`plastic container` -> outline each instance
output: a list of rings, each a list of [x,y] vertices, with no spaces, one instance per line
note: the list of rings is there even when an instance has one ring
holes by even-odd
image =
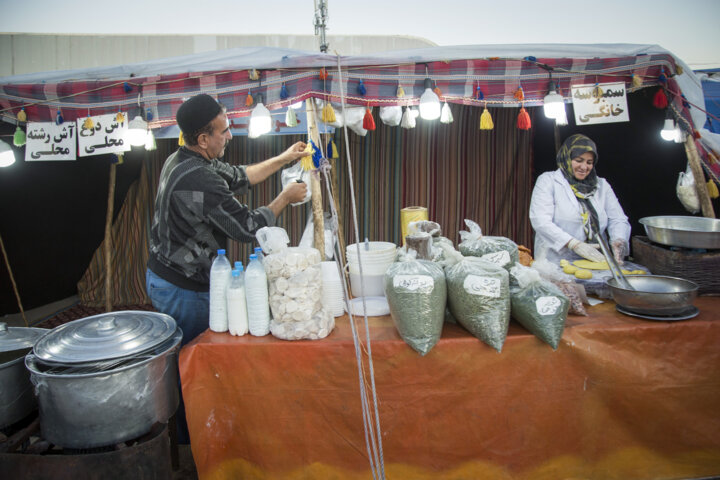
[[[385,296],[384,285],[384,274],[374,275],[369,275],[365,273],[362,277],[358,274],[350,271],[349,276],[350,278],[351,290],[353,297]],[[361,277],[363,281],[361,284]]]
[[[228,323],[226,293],[227,286],[230,280],[232,268],[224,249],[218,249],[216,258],[213,261],[210,272],[209,305],[209,328],[216,332],[224,332],[228,330]]]
[[[367,312],[367,316],[382,316],[390,314],[389,304],[386,297],[382,296],[366,296],[352,299],[349,303],[352,314],[360,316],[364,315],[363,302]]]
[[[340,316],[344,314],[344,293],[342,281],[338,269],[336,261],[322,261],[321,266],[323,291],[322,294],[322,300],[323,308],[335,317]]]
[[[245,274],[245,287],[249,325],[249,333],[255,336],[263,336],[269,334],[270,312],[268,298],[268,289],[267,276],[262,263],[260,262],[255,254],[251,254],[247,270]]]
[[[260,262],[263,263],[265,257],[263,251],[261,247],[255,247],[254,249],[254,253],[257,257]]]
[[[227,296],[228,328],[230,334],[237,336],[245,335],[249,330],[246,296],[244,284],[244,274],[242,265],[237,269],[233,269],[230,283],[228,284],[226,296]]]

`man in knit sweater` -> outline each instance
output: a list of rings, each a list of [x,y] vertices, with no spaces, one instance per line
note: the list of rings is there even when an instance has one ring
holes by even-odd
[[[150,237],[150,251],[146,281],[148,295],[157,310],[172,316],[183,331],[183,346],[208,328],[209,310],[209,271],[218,248],[224,248],[227,238],[251,243],[258,228],[274,225],[277,218],[287,205],[304,200],[308,187],[303,183],[291,183],[268,205],[252,210],[237,200],[233,195],[247,193],[249,187],[263,181],[285,165],[306,156],[304,142],[297,142],[281,154],[259,163],[245,166],[232,166],[220,160],[232,136],[224,107],[209,95],[199,94],[185,101],[177,111],[176,119],[185,140],[185,146],[181,147],[166,160],[161,173]]]

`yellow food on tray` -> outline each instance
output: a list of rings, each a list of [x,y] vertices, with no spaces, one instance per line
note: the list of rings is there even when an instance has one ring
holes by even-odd
[[[579,279],[589,279],[593,276],[591,271],[587,269],[578,268],[574,273],[575,277]]]
[[[599,262],[594,262],[584,259],[580,259],[582,260],[577,260],[573,261],[573,265],[577,266],[579,268],[591,270],[608,270],[609,268],[607,261]]]
[[[572,275],[573,274],[578,270],[578,267],[575,266],[570,264],[567,264],[563,266],[563,271],[564,273]]]

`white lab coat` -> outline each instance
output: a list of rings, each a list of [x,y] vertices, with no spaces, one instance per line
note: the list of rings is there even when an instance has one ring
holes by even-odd
[[[530,220],[535,232],[534,259],[545,259],[556,264],[561,258],[572,259],[580,258],[565,246],[571,238],[587,241],[581,217],[582,207],[560,169],[544,173],[538,177],[531,198],[529,214]],[[605,179],[598,177],[598,188],[590,200],[597,213],[601,232],[607,231],[611,242],[620,239],[625,243],[625,251],[629,252],[628,245],[631,229],[628,219],[610,185]]]

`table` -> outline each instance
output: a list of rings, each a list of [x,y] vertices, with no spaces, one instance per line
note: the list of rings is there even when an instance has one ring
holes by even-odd
[[[693,319],[679,322],[653,322],[619,314],[611,301],[589,308],[589,317],[569,316],[561,343],[556,351],[513,322],[501,354],[468,334],[461,326],[445,324],[440,342],[423,358],[401,340],[390,316],[369,318],[372,351],[382,433],[385,475],[389,479],[651,479],[694,478],[720,474],[720,297],[698,297],[695,303],[701,313]],[[193,454],[201,479],[372,479],[366,451],[355,354],[348,317],[338,317],[336,329],[324,340],[288,342],[271,337],[234,336],[207,331],[182,349],[179,362]],[[362,318],[356,322],[364,339]]]

